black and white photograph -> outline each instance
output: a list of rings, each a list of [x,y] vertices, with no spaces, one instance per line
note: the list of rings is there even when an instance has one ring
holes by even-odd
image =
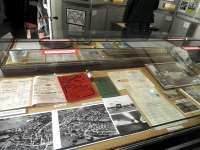
[[[102,104],[97,104],[99,105],[94,105],[77,108],[62,110],[58,111],[58,115],[60,132],[61,144],[62,148],[72,148],[86,145],[103,140],[105,140],[114,137],[118,135],[118,132],[111,119],[104,105]]]
[[[193,86],[185,87],[180,90],[183,94],[187,96],[196,102],[200,105],[200,85],[196,86]]]
[[[36,114],[32,115],[6,118],[0,120],[0,149],[3,150],[52,150],[53,148],[53,144],[52,123],[52,117],[51,112],[47,112],[47,113]]]
[[[113,120],[113,121],[121,135],[125,135],[132,134],[143,131],[149,129],[149,126],[142,116],[139,111],[132,111],[130,112],[125,112],[118,114],[113,115],[111,116]]]
[[[200,84],[200,79],[199,77],[196,73],[182,65],[181,64],[172,62],[173,63],[163,63],[151,64],[147,64],[146,66],[153,75],[158,81],[164,89],[170,89],[179,87],[183,87],[191,85],[195,85]]]
[[[129,96],[127,95],[123,96],[121,96],[109,98],[104,98],[103,100],[105,105],[107,109],[110,114],[114,114],[124,112],[136,110],[136,108],[133,103],[133,102]]]
[[[176,106],[184,113],[189,113],[196,112],[200,110],[195,104],[190,101],[192,100],[187,99],[183,99],[181,100],[177,100],[176,102]]]

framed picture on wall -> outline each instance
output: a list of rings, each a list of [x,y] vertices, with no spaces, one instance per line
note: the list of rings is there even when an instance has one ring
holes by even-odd
[[[85,26],[86,24],[86,12],[81,10],[71,9],[67,8],[66,12],[67,14],[67,24],[72,24],[81,26]]]

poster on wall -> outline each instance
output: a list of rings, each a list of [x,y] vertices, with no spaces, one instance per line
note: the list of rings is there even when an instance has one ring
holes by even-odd
[[[192,16],[196,16],[199,10],[200,6],[199,7],[200,1],[200,0],[182,0],[180,4],[179,9],[178,11],[186,14]]]
[[[188,15],[195,16],[198,11],[200,2],[200,0],[191,0],[189,4],[188,5],[186,12]]]
[[[86,12],[81,10],[69,9],[67,9],[67,22],[68,24],[72,24],[76,25],[85,26],[86,24],[86,19],[85,21],[86,17]]]

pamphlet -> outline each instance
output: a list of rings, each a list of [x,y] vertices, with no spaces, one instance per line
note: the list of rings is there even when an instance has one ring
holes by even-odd
[[[35,105],[45,104],[58,103],[66,102],[65,98],[60,87],[56,76],[37,76],[32,78],[16,79],[6,79],[0,80],[0,100],[1,104],[0,107],[0,111],[14,109],[28,107]]]

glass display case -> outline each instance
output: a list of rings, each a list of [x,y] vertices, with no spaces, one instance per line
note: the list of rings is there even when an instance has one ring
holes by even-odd
[[[198,26],[199,18],[199,0],[161,0],[158,9],[154,11],[155,21],[149,25],[148,32],[129,33],[123,20],[124,11],[126,7],[127,0],[22,0],[18,5],[4,5],[11,10],[11,20],[7,15],[1,28],[0,41],[0,149],[77,149],[140,149],[144,150],[155,149],[177,149],[177,146],[186,149],[199,148],[200,127],[200,43]],[[19,25],[19,29],[15,28],[7,30],[7,23]],[[23,18],[36,18],[32,24]],[[15,13],[24,9],[27,11],[15,15]],[[28,6],[21,6],[27,1]],[[1,21],[1,9],[0,7],[0,23]],[[5,39],[14,37],[14,39]]]
[[[27,74],[37,74],[38,72],[49,73],[67,72],[76,71],[94,70],[111,69],[134,67],[143,67],[145,64],[154,63],[172,62],[177,60],[182,61],[190,61],[187,63],[192,63],[192,58],[194,63],[198,63],[199,57],[199,50],[190,50],[194,47],[189,47],[185,46],[179,47],[176,46],[176,41],[157,39],[139,39],[135,40],[127,39],[115,39],[74,39],[52,40],[17,40],[13,41],[12,46],[9,50],[4,51],[3,63],[1,67],[3,72],[6,76],[19,75],[24,73]]]
[[[161,40],[145,41],[135,41],[131,42],[131,40],[126,41],[117,39],[106,40],[101,39],[87,40],[76,40],[74,39],[70,40],[66,40],[55,40],[51,41],[47,40],[32,40],[34,41],[18,40],[14,41],[12,48],[4,53],[4,57],[2,66],[2,70],[6,76],[19,75],[24,73],[27,74],[36,74],[39,72],[49,73],[68,72],[74,71],[95,70],[109,69],[120,68],[137,67],[141,67],[148,63],[155,63],[170,62],[175,61],[171,53],[177,47],[166,41]]]
[[[84,39],[24,40],[12,40],[11,45],[2,51],[2,61],[1,68],[3,76],[0,81],[0,86],[8,85],[1,89],[5,90],[9,87],[19,86],[17,89],[22,92],[29,87],[32,94],[18,94],[18,96],[12,103],[16,102],[20,96],[32,96],[29,100],[34,100],[40,96],[44,98],[37,101],[42,104],[45,98],[51,98],[51,104],[39,105],[28,105],[27,111],[28,115],[16,116],[11,120],[3,119],[4,122],[8,121],[14,128],[25,130],[31,132],[30,126],[34,124],[30,121],[23,125],[23,128],[12,125],[21,116],[23,121],[32,118],[37,122],[37,117],[46,121],[39,121],[40,126],[44,125],[48,122],[48,130],[44,129],[41,133],[49,137],[42,143],[52,149],[70,148],[111,149],[117,148],[122,149],[147,149],[151,146],[157,148],[161,148],[159,144],[164,148],[169,148],[174,145],[180,144],[189,140],[199,138],[200,124],[200,110],[199,95],[200,72],[198,67],[199,59],[199,47],[188,46],[184,37],[182,46],[176,46],[176,42],[180,43],[180,39],[113,39],[104,38]],[[63,103],[53,103],[55,91],[55,85],[57,90],[61,88],[67,101]],[[52,119],[48,119],[50,114],[52,115],[53,128],[52,129],[53,135],[51,135],[49,123]],[[13,145],[5,140],[0,144]],[[51,139],[59,136],[59,143]],[[16,131],[18,136],[25,133]],[[28,147],[35,145],[27,142]],[[23,142],[23,138],[19,138],[18,142]],[[12,87],[7,92],[11,94]],[[7,78],[12,85],[9,86]],[[0,113],[2,107],[7,107],[4,105],[0,107]],[[59,82],[54,82],[55,77]],[[30,79],[32,84],[28,86]],[[85,96],[87,98],[79,100]],[[57,99],[61,97],[56,95]],[[69,141],[69,137],[73,139]],[[20,86],[27,86],[23,88]]]

